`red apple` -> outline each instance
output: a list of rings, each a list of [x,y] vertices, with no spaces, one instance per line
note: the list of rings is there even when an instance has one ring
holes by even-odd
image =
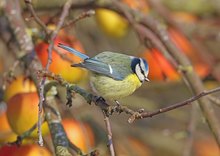
[[[73,119],[63,119],[62,123],[66,133],[71,142],[81,149],[82,151],[86,153],[93,147],[94,147],[95,142],[94,135],[91,129],[88,124],[82,123],[77,121]]]
[[[86,72],[85,70],[81,68],[71,67],[71,64],[75,63],[79,63],[81,60],[80,58],[72,54],[61,48],[57,47],[58,43],[62,43],[74,48],[79,51],[82,52],[84,51],[82,47],[80,42],[74,38],[71,38],[67,36],[65,38],[64,36],[60,37],[58,36],[55,40],[54,44],[60,52],[71,60],[73,61],[71,62],[70,62],[61,57],[57,52],[53,51],[52,52],[52,62],[50,65],[49,70],[54,73],[57,74],[61,75],[64,79],[72,83],[77,83],[81,80],[86,76]],[[48,50],[49,44],[43,41],[42,41],[36,45],[35,48],[37,55],[41,62],[44,68],[46,66],[48,59]]]

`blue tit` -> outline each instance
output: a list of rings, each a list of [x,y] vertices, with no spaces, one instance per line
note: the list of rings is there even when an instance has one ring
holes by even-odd
[[[148,77],[149,68],[147,62],[142,58],[135,57],[113,52],[106,51],[99,54],[91,58],[88,56],[79,52],[74,49],[60,43],[58,46],[74,54],[83,59],[81,63],[70,65],[73,67],[80,67],[85,68],[91,72],[90,83],[94,92],[99,96],[103,97],[104,99],[117,101],[116,100],[127,96],[133,93],[136,89],[140,87],[144,81],[149,81]]]

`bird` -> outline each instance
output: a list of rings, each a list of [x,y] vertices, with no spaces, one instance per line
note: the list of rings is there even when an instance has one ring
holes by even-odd
[[[90,83],[91,87],[95,94],[105,99],[110,100],[117,102],[120,99],[126,97],[130,95],[137,89],[146,81],[149,81],[148,77],[149,69],[148,63],[145,59],[115,52],[105,51],[100,53],[93,57],[90,57],[66,45],[59,43],[57,46],[81,58],[83,61],[79,63],[70,65],[73,67],[79,67],[87,69],[91,72],[90,77]]]

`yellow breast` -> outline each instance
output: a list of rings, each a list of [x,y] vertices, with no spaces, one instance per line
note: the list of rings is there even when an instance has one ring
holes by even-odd
[[[126,77],[124,80],[120,81],[112,79],[112,78],[97,74],[92,74],[90,78],[90,82],[94,92],[95,92],[100,96],[101,96],[106,99],[111,100],[117,100],[121,98],[125,97],[133,93],[136,89],[140,87],[142,83],[140,81],[136,75],[134,74],[132,74]]]

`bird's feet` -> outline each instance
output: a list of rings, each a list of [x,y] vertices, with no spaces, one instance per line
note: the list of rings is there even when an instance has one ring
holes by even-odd
[[[106,101],[103,97],[99,96],[95,96],[94,99],[95,97],[95,102],[97,103],[101,102],[99,103],[105,103]]]

